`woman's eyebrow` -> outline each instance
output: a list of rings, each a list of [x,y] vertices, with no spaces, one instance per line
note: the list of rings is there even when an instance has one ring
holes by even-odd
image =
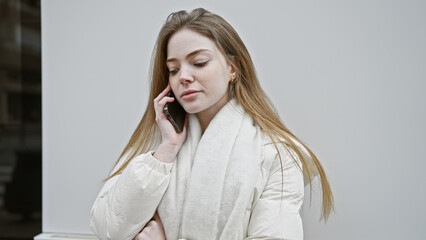
[[[190,58],[192,56],[204,51],[212,52],[211,50],[207,49],[198,49],[196,50],[195,50],[190,53],[186,56],[186,59]],[[166,62],[170,62],[177,61],[177,59],[175,58],[170,58],[166,60]]]

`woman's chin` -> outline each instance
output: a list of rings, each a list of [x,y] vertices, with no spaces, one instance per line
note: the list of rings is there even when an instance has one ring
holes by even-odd
[[[199,107],[195,106],[190,106],[186,105],[188,106],[183,106],[183,107],[187,113],[191,114],[195,114],[201,111]]]
[[[195,114],[199,112],[199,111],[191,109],[185,109],[186,112],[190,114]]]

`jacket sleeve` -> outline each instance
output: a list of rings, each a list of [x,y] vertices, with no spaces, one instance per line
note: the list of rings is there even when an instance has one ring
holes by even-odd
[[[94,233],[102,240],[112,239],[129,240],[133,238],[145,225],[153,216],[169,184],[173,163],[165,163],[158,160],[152,156],[152,151],[138,156],[133,159],[122,173],[113,177],[106,182],[97,197],[92,207],[90,217],[90,226]]]
[[[289,151],[280,151],[281,156],[283,163],[283,175],[281,169],[281,164],[278,155],[272,156],[272,161],[267,182],[263,191],[259,198],[252,207],[252,211],[247,231],[247,239],[278,239],[303,240],[303,229],[301,217],[299,212],[303,203],[304,193],[304,181],[301,163],[294,160],[293,156],[297,156],[294,151],[290,155]]]

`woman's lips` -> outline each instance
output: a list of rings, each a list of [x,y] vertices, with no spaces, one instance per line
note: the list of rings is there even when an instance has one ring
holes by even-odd
[[[182,99],[187,100],[191,99],[197,96],[200,92],[201,91],[195,90],[187,90],[183,92],[181,96]]]

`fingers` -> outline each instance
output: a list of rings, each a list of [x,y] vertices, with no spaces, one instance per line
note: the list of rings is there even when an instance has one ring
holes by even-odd
[[[153,100],[157,100],[157,101],[163,98],[171,91],[171,87],[169,83],[166,88]]]
[[[168,84],[166,88],[154,99],[154,106],[156,111],[157,117],[161,117],[159,118],[165,117],[163,111],[163,109],[166,103],[172,102],[175,101],[175,98],[167,96],[167,95],[171,90],[171,86]]]
[[[164,120],[166,119],[166,115],[164,113],[164,106],[169,102],[173,102],[175,99],[172,97],[167,96],[167,92],[168,94],[171,90],[171,88],[169,84],[154,100],[154,107],[156,114],[156,118],[157,122],[160,120]]]
[[[132,239],[135,240],[161,240],[166,239],[165,236],[164,230],[161,223],[156,221],[157,220],[151,219],[145,226],[140,233],[139,233]],[[157,218],[159,219],[158,213],[156,217]]]
[[[154,103],[158,103],[160,106],[164,106],[167,102],[171,102],[174,101],[174,98],[172,97],[167,96],[167,95],[171,90],[171,88],[169,84],[154,100]]]
[[[175,99],[172,97],[164,96],[166,97],[164,97],[158,102],[160,106],[164,106],[167,102],[173,102]]]

